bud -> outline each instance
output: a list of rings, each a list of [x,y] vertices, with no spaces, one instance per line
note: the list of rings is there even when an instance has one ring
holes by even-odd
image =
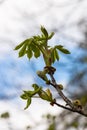
[[[47,88],[46,92],[50,99],[52,100],[52,94],[49,88],[48,90]]]
[[[73,105],[78,108],[82,109],[82,106],[80,100],[76,99],[78,100],[74,100],[73,103]]]
[[[45,73],[43,72],[45,71],[37,71],[37,75],[42,79],[47,82],[48,80],[48,79]]]
[[[63,90],[63,85],[61,84],[57,84],[57,87],[61,90]]]

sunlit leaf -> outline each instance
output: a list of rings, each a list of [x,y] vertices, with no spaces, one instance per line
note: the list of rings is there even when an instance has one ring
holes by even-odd
[[[45,91],[41,91],[39,94],[40,98],[44,99],[45,100],[49,101],[49,97]]]
[[[49,97],[49,100],[52,101],[52,94],[49,88],[48,90],[47,88],[46,92]]]
[[[23,92],[27,95],[25,96],[31,97],[38,93],[41,89],[41,87],[38,87],[38,88],[32,91],[28,90],[30,91],[25,91]]]
[[[38,94],[40,97],[41,98],[44,100],[46,100],[50,102],[54,99],[52,99],[52,94],[49,89],[45,91],[43,90],[41,90]]]

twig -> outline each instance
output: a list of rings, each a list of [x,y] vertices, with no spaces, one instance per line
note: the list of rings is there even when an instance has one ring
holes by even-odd
[[[80,114],[85,116],[86,118],[87,116],[87,114],[82,111],[77,109],[73,109],[62,105],[57,103],[58,102],[54,102],[54,104],[60,107],[70,111],[72,112],[76,112]]]
[[[63,106],[64,105],[59,104],[55,101],[52,103],[67,110],[72,111],[72,112],[76,112],[82,115],[84,115],[85,117],[87,117],[87,114],[86,113],[84,113],[84,111],[81,108],[75,107],[69,98],[69,99],[64,95],[64,93],[60,90],[60,88],[59,89],[57,84],[52,72],[51,72],[49,74],[51,78],[50,85],[52,85],[56,89],[61,98],[66,102],[66,104],[68,104],[69,107]],[[69,107],[71,107],[69,108]]]
[[[52,82],[49,83],[57,90],[59,94],[66,103],[67,104],[72,108],[74,109],[73,106],[72,102],[68,99],[58,87],[58,86],[54,78],[52,73],[50,73],[50,75]]]

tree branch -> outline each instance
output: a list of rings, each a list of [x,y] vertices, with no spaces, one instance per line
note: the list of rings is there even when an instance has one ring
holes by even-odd
[[[54,74],[51,70],[49,73],[49,74],[51,78],[50,85],[52,85],[57,91],[60,96],[66,103],[69,107],[67,107],[57,103],[56,100],[52,103],[60,107],[70,111],[79,113],[80,114],[85,116],[86,118],[87,116],[86,112],[85,114],[82,108],[74,106],[74,105],[71,100],[66,97],[60,88],[58,88],[58,84],[57,84],[55,79],[53,75]]]
[[[77,110],[67,107],[57,103],[58,102],[54,102],[55,106],[56,104],[57,106],[70,111],[72,112],[76,112],[86,117],[87,117],[87,114],[82,111],[77,109]]]

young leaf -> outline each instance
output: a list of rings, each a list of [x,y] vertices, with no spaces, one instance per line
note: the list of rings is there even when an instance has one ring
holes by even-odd
[[[50,39],[54,36],[54,32],[52,32],[48,37],[48,39]]]
[[[47,82],[48,80],[48,79],[44,71],[37,71],[37,75],[42,79]]]
[[[49,88],[48,90],[47,88],[46,92],[49,97],[49,100],[52,101],[53,97],[52,99],[52,94]]]
[[[21,48],[24,44],[24,42],[20,43],[20,44],[16,46],[14,50],[17,50]]]
[[[64,48],[62,48],[58,50],[60,50],[60,51],[66,54],[70,54],[70,51]]]
[[[68,50],[62,47],[64,46],[61,45],[57,45],[59,46],[54,46],[63,53],[68,54],[70,54],[69,50]]]
[[[25,100],[29,97],[25,94],[22,94],[20,97]]]
[[[59,55],[57,50],[55,48],[55,54],[56,60],[59,60]]]
[[[24,91],[24,93],[25,93],[27,97],[31,97],[38,93],[41,89],[41,87],[38,87],[38,88],[32,91],[28,90],[30,91]]]
[[[61,45],[56,45],[55,48],[60,49],[64,47]]]
[[[51,53],[52,64],[53,63],[55,62],[55,55],[54,51],[56,50],[53,49]]]
[[[26,52],[28,58],[31,59],[33,55],[32,51],[30,47],[30,45],[28,45],[28,48]]]
[[[35,90],[36,90],[40,87],[36,84],[32,84],[32,86],[34,89]]]
[[[57,60],[59,60],[59,56],[57,51],[55,47],[54,47],[51,53],[52,59],[52,63],[53,63]]]
[[[26,45],[25,43],[19,52],[19,57],[21,57],[25,55],[26,51]]]
[[[48,37],[48,33],[46,29],[42,26],[41,25],[41,29],[42,33],[46,36],[47,39]]]
[[[31,48],[34,53],[35,58],[38,58],[40,55],[40,51],[36,45],[32,44],[31,47]]]
[[[23,109],[27,109],[31,103],[31,99],[30,96],[27,100],[27,104],[25,108]]]
[[[44,100],[45,100],[49,101],[49,97],[46,92],[42,90],[42,91],[38,93],[41,99],[42,98]]]
[[[41,99],[46,100],[50,102],[53,100],[52,95],[52,94],[48,88],[46,91],[42,90],[37,94],[41,97],[39,98],[43,98]]]

